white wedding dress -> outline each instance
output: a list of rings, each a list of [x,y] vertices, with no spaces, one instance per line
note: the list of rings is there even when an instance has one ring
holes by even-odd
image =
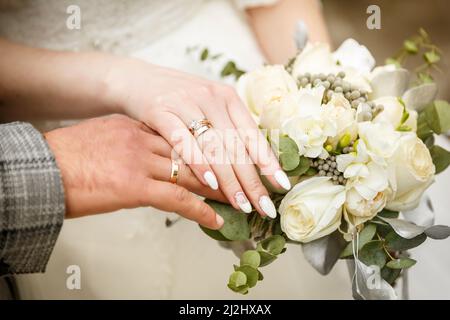
[[[205,236],[196,224],[182,219],[169,228],[165,228],[165,218],[175,216],[150,208],[141,208],[65,221],[45,274],[25,275],[17,277],[22,298],[95,299],[198,299],[216,299],[241,298],[226,287],[228,277],[237,258],[229,251],[223,249],[214,241]],[[64,50],[102,50],[136,57],[154,63],[214,78],[200,63],[186,54],[186,48],[199,45],[235,61],[243,69],[250,70],[262,64],[263,57],[247,24],[242,10],[245,6],[270,4],[273,0],[230,1],[226,0],[154,0],[114,1],[106,0],[51,0],[43,1],[20,0],[16,1],[0,0],[0,35],[31,45]],[[350,299],[351,295],[349,276],[344,262],[340,261],[330,275],[323,277],[310,267],[303,257],[299,247],[292,245],[280,259],[264,269],[265,280],[244,297],[252,299]],[[81,8],[81,30],[66,29],[67,7],[76,4]],[[78,265],[81,271],[81,290],[69,290],[66,285],[67,276],[66,270],[69,265]]]

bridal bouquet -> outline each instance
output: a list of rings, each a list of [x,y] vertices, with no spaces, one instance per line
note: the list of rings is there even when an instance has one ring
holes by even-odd
[[[426,33],[422,31],[419,35],[407,40],[397,56],[388,60],[386,65],[375,67],[375,61],[368,49],[351,38],[347,40],[333,53],[326,44],[310,43],[286,66],[268,65],[239,77],[238,91],[278,156],[281,166],[290,178],[293,188],[287,192],[271,189],[271,197],[280,214],[274,219],[264,218],[255,212],[248,215],[225,204],[206,200],[225,220],[223,228],[217,231],[202,228],[204,232],[239,254],[241,258],[229,277],[228,288],[243,295],[264,278],[260,269],[276,260],[286,249],[286,244],[301,245],[307,260],[322,274],[328,274],[339,258],[348,260],[352,270],[352,280],[355,298],[372,299],[391,299],[397,296],[392,286],[403,272],[416,263],[406,251],[422,244],[427,238],[442,239],[450,236],[450,227],[420,223],[415,220],[418,214],[407,214],[420,205],[423,194],[434,181],[435,175],[443,171],[450,164],[450,152],[434,144],[434,136],[446,133],[450,128],[450,106],[447,102],[435,99],[437,87],[431,76],[431,70],[435,69],[440,58],[439,49],[429,42]],[[408,56],[420,56],[424,64],[417,71],[416,80],[402,65]]]

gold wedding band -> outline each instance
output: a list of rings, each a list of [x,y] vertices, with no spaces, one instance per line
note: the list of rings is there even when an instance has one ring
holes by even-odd
[[[170,178],[169,182],[175,184],[177,183],[179,172],[179,165],[177,161],[175,160],[171,160],[171,171]]]
[[[192,120],[188,127],[190,129],[189,130],[194,137],[197,138],[202,134],[208,130],[212,127],[212,125],[210,121],[206,119],[201,119],[199,120]]]

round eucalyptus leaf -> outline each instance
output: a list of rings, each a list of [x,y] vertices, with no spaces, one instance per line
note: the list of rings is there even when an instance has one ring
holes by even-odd
[[[283,169],[283,170],[288,171],[293,170],[298,167],[298,166],[300,162],[300,157],[298,153],[289,152],[285,152],[280,154],[280,162]]]
[[[241,266],[246,265],[248,265],[254,268],[258,268],[261,262],[261,258],[259,253],[255,250],[249,250],[245,252],[244,252],[240,260],[240,262]]]
[[[224,220],[224,224],[219,231],[226,239],[231,240],[245,240],[249,239],[250,235],[250,229],[247,220],[247,214],[237,210],[230,206],[219,202],[208,199],[204,201],[213,208]]]
[[[259,251],[260,257],[261,255],[261,260],[260,267],[263,267],[269,264],[275,260],[276,258],[277,260],[277,256],[267,252],[263,251]]]
[[[290,170],[287,171],[286,174],[291,177],[294,176],[300,176],[306,173],[310,168],[310,160],[307,158],[302,156],[300,157],[299,158],[299,162],[298,166],[294,169]]]
[[[284,237],[280,235],[274,235],[270,237],[261,241],[260,243],[260,247],[266,251],[274,255],[276,255],[280,254],[284,247],[285,247],[286,241]]]
[[[297,153],[298,155],[299,150],[297,145],[296,142],[289,137],[287,136],[280,136],[279,141],[279,152],[282,153]]]
[[[245,273],[240,271],[234,271],[230,276],[229,280],[229,284],[233,286],[234,287],[239,287],[246,284],[247,282],[247,277]]]
[[[386,263],[386,254],[383,248],[383,241],[370,241],[362,247],[359,253],[359,258],[365,265],[369,266],[376,265],[381,269]]]
[[[258,270],[248,265],[245,265],[238,267],[236,272],[241,272],[245,274],[246,276],[246,285],[250,288],[254,287],[256,284],[258,280],[259,276]]]
[[[373,224],[367,224],[364,228],[359,234],[358,243],[358,251],[367,243],[372,240],[376,232],[377,228],[377,226]],[[351,241],[345,248],[342,252],[340,257],[342,258],[347,257],[353,255],[353,244]]]
[[[427,237],[424,233],[417,236],[411,239],[406,239],[398,235],[395,231],[390,231],[385,238],[385,245],[388,250],[397,251],[402,251],[414,248],[418,246],[423,243],[426,239]]]
[[[416,260],[408,258],[400,258],[388,262],[386,265],[388,267],[392,269],[406,269],[411,267],[416,264]]]
[[[232,241],[224,237],[220,231],[216,230],[209,229],[203,226],[199,225],[199,226],[204,233],[213,239],[219,241]]]

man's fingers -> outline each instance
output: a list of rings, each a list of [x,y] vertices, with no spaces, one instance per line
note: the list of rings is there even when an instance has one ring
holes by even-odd
[[[165,211],[175,212],[188,219],[195,221],[205,227],[216,230],[221,228],[224,222],[222,217],[216,213],[213,209],[186,189],[180,186],[166,182],[148,179],[147,190],[147,194],[146,196],[149,200],[149,204],[152,206]]]
[[[190,168],[180,160],[177,161],[179,169],[178,174],[177,185],[181,186],[198,195],[211,199],[226,203],[228,203],[228,201],[224,195],[220,190],[213,190],[210,188],[203,185],[192,172]],[[165,182],[169,181],[171,172],[172,160],[164,157],[153,155],[151,161],[152,177],[157,180]]]

